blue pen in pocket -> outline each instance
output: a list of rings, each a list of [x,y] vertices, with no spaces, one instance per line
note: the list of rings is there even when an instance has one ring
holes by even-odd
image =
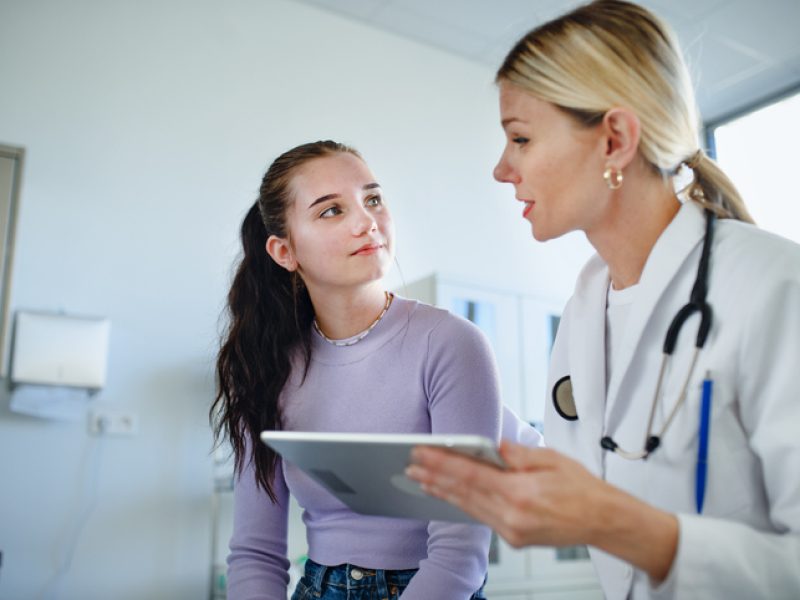
[[[700,417],[698,441],[698,449],[696,473],[696,507],[698,515],[702,513],[704,501],[707,476],[708,462],[707,463],[708,451],[708,444],[710,428],[710,417],[713,386],[713,382],[708,371],[702,385],[702,391],[700,409]]]

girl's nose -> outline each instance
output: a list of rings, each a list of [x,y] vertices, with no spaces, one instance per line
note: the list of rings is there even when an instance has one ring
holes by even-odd
[[[355,219],[354,232],[355,235],[362,235],[377,230],[377,224],[373,216],[366,210],[362,209],[357,214]]]

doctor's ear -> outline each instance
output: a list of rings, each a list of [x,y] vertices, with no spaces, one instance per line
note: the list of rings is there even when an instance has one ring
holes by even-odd
[[[601,125],[605,141],[605,162],[620,170],[628,166],[634,159],[637,153],[641,132],[641,127],[639,119],[635,113],[629,109],[622,107],[617,107],[606,112]]]
[[[279,237],[272,234],[267,240],[266,245],[266,251],[271,258],[280,266],[288,271],[292,272],[297,270],[297,261],[294,256],[294,254],[288,239]]]

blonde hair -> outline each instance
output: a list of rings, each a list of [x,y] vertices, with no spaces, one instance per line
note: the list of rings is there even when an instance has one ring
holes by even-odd
[[[529,32],[510,51],[497,73],[496,81],[510,83],[545,101],[552,103],[588,127],[599,123],[608,110],[617,106],[627,107],[636,113],[641,123],[639,150],[644,159],[665,179],[675,175],[684,164],[693,170],[694,180],[685,191],[688,197],[722,217],[753,222],[735,186],[714,161],[699,148],[699,118],[692,85],[676,39],[669,26],[642,6],[620,0],[598,0],[574,10]]]

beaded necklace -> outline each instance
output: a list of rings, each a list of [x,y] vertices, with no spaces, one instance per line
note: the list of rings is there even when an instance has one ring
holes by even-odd
[[[365,330],[353,337],[343,340],[334,340],[325,335],[318,324],[315,317],[313,321],[313,325],[318,334],[327,342],[338,347],[352,346],[365,338],[380,321],[384,316],[388,310],[392,302],[394,295],[388,292],[385,292],[386,299],[385,304],[381,312],[369,326]]]

